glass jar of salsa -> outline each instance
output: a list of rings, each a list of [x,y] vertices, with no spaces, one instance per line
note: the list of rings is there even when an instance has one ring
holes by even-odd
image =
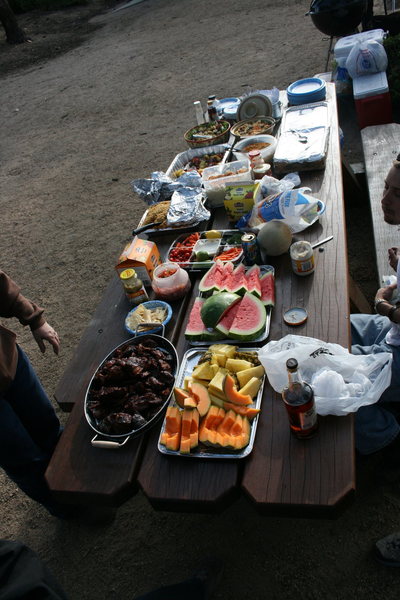
[[[153,275],[152,287],[158,299],[169,301],[178,299],[184,296],[190,289],[191,283],[187,272],[175,263],[169,262],[161,264],[154,270]]]

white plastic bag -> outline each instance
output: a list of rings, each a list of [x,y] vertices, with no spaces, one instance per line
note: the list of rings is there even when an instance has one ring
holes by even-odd
[[[303,380],[312,385],[316,382],[316,389],[320,392],[327,388],[326,396],[315,396],[317,412],[321,415],[344,415],[356,411],[362,406],[373,404],[378,401],[383,392],[390,384],[391,376],[392,354],[386,352],[367,355],[353,355],[340,345],[329,343],[313,338],[294,335],[288,335],[278,341],[271,341],[259,350],[259,359],[265,369],[270,383],[276,392],[281,393],[288,382],[286,364],[287,358],[295,358],[298,362]],[[330,380],[329,385],[321,386],[315,378],[323,372],[330,373]],[[333,377],[332,371],[343,378],[343,386],[338,377]]]
[[[382,44],[381,44],[375,40],[365,40],[354,45],[349,54],[346,61],[346,67],[348,72],[353,79],[364,75],[368,75],[380,72],[386,71],[388,62],[386,52]]]

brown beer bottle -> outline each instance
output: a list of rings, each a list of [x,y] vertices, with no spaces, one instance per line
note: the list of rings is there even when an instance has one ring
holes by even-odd
[[[314,435],[318,427],[318,422],[313,391],[310,385],[302,381],[298,368],[298,363],[296,359],[290,358],[286,363],[288,374],[288,385],[282,390],[282,395],[288,415],[291,430],[294,435],[301,439],[308,438]]]

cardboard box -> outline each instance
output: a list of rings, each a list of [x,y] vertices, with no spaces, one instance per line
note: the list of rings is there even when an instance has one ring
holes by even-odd
[[[116,267],[118,273],[127,268],[133,268],[136,272],[139,279],[141,279],[144,285],[151,285],[154,269],[162,263],[159,251],[155,243],[148,240],[141,239],[135,236],[133,240],[126,245],[119,258]]]

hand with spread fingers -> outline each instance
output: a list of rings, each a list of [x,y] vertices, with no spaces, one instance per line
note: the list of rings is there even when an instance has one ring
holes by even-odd
[[[44,341],[47,341],[53,348],[54,353],[57,355],[59,354],[60,342],[59,337],[56,331],[46,322],[36,329],[31,332],[36,341],[42,353],[44,353],[46,349]]]

